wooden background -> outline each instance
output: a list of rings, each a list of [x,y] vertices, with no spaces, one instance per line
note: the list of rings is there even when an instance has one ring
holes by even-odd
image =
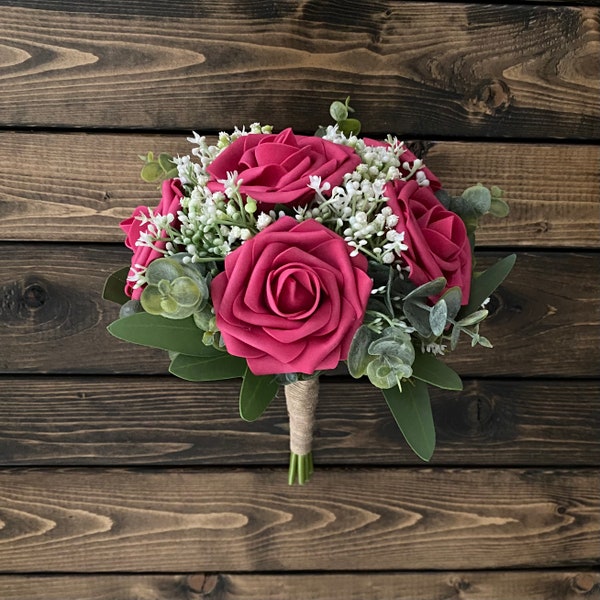
[[[500,4],[337,0],[0,0],[0,598],[4,600],[355,599],[434,600],[598,600],[600,596],[600,363],[600,14],[596,1]],[[515,250],[519,254],[514,273],[493,298],[484,334],[496,344],[493,351],[462,349],[448,361],[465,377],[465,393],[433,393],[439,443],[431,464],[421,464],[404,444],[379,393],[363,383],[333,378],[323,382],[315,449],[316,475],[307,487],[287,487],[287,424],[281,400],[253,425],[240,421],[237,410],[238,382],[193,385],[168,376],[166,355],[118,342],[105,332],[118,307],[100,299],[104,277],[130,260],[118,224],[138,203],[156,205],[157,190],[140,182],[138,155],[150,150],[187,153],[190,130],[211,134],[256,120],[307,133],[328,122],[328,104],[349,94],[368,134],[393,132],[412,141],[451,192],[479,181],[504,188],[512,211],[507,221],[487,220],[478,238],[480,265]]]

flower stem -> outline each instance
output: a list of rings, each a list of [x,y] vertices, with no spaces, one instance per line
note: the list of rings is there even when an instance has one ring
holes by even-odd
[[[296,479],[298,462],[298,457],[295,453],[291,453],[290,458],[289,466],[288,483],[289,485],[293,485]]]
[[[296,454],[292,452],[290,455],[290,459],[288,479],[288,484],[292,485],[297,482],[299,485],[303,485],[309,481],[314,469],[312,453],[301,455]]]
[[[311,379],[298,381],[285,385],[285,393],[290,425],[290,463],[288,481],[291,486],[296,480],[301,486],[309,480],[313,470],[312,455],[312,440],[316,406],[318,402],[319,381],[317,376]]]

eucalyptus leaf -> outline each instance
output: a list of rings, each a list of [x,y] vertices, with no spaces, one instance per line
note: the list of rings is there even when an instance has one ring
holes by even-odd
[[[458,326],[467,327],[478,324],[484,320],[488,315],[488,310],[484,309],[481,309],[461,319],[457,322]]]
[[[452,330],[450,341],[450,346],[452,351],[455,350],[458,344],[461,331],[461,330],[460,326],[456,325],[455,325]]]
[[[493,348],[493,346],[489,339],[485,337],[480,335],[478,340],[479,344],[480,345],[487,348]]]
[[[403,351],[403,344],[399,343],[393,339],[383,337],[378,339],[377,339],[370,344],[368,349],[368,353],[373,356],[384,355],[389,355],[396,356],[398,353]]]
[[[277,374],[275,378],[278,384],[283,385],[288,385],[300,381],[299,373],[285,373],[283,374]]]
[[[352,118],[347,118],[337,122],[339,129],[344,135],[348,137],[351,135],[359,135],[361,128],[361,124],[359,120]]]
[[[378,357],[367,365],[367,369],[366,372],[371,384],[380,389],[388,389],[398,385],[398,378],[396,373],[387,362],[384,357]]]
[[[451,195],[444,189],[442,188],[435,191],[434,193],[436,197],[445,208],[449,209],[451,205],[452,199]]]
[[[163,176],[163,170],[158,162],[148,162],[142,167],[141,172],[141,177],[143,181],[150,183],[156,182],[158,180]]]
[[[166,175],[173,169],[174,165],[171,155],[165,153],[161,153],[158,158],[158,163]]]
[[[457,315],[461,308],[462,295],[462,291],[460,287],[454,286],[446,291],[441,298],[444,300],[447,306],[447,319],[454,319]]]
[[[344,120],[348,118],[349,111],[347,105],[340,101],[334,101],[330,106],[330,115],[334,121],[339,122]]]
[[[498,197],[492,197],[489,213],[494,216],[500,218],[504,218],[508,216],[509,212],[509,205],[505,201]]]
[[[410,367],[414,359],[415,353],[410,337],[403,332],[397,332],[404,335],[404,337],[388,334],[384,331],[383,335],[379,338],[375,340],[369,345],[368,350],[369,355],[374,356],[384,356],[389,359],[394,360],[399,360]]]
[[[105,299],[122,305],[131,299],[125,294],[124,289],[127,282],[127,278],[130,268],[131,267],[124,267],[111,274],[107,279],[104,285],[102,296]]]
[[[204,345],[202,341],[202,333],[195,325],[192,316],[179,320],[170,319],[142,312],[115,321],[108,326],[109,332],[117,338],[140,345],[169,350],[187,355],[202,357],[209,357],[219,356],[224,353],[211,346]]]
[[[193,356],[182,354],[178,354],[171,363],[169,368],[169,372],[182,379],[196,382],[215,381],[235,378],[243,376],[247,368],[247,364],[245,359],[233,356],[226,353],[217,351],[217,354],[209,357]]]
[[[433,307],[429,315],[429,323],[433,335],[437,336],[441,336],[446,326],[448,311],[446,303],[444,299],[440,299]]]
[[[119,318],[124,318],[143,311],[140,300],[131,299],[133,300],[129,300],[122,305],[119,312]]]
[[[429,311],[422,307],[410,301],[405,301],[403,306],[405,314],[410,323],[417,331],[421,335],[426,338],[432,335],[429,319]]]
[[[432,296],[436,296],[442,293],[447,284],[446,278],[440,277],[423,284],[418,287],[406,295],[404,301],[414,298],[423,299]]]
[[[369,363],[374,358],[368,354],[368,349],[374,338],[374,334],[367,326],[361,326],[355,334],[352,340],[347,360],[347,365],[350,375],[355,378],[361,378],[365,373]]]
[[[413,377],[442,389],[459,391],[463,389],[462,381],[457,373],[440,360],[430,353],[425,353],[417,352],[412,366],[413,370]]]
[[[398,386],[381,390],[396,422],[407,442],[418,457],[425,461],[429,461],[434,453],[436,438],[430,399],[426,383],[419,380],[410,381],[403,385],[402,391]]]
[[[459,317],[463,317],[472,313],[479,308],[482,304],[504,280],[510,272],[514,265],[516,260],[516,255],[512,254],[503,258],[478,276],[474,276],[471,285],[470,295],[468,304],[460,310]]]
[[[260,417],[275,397],[279,389],[279,385],[274,375],[268,375],[256,376],[248,367],[245,372],[240,392],[239,401],[239,408],[241,417],[247,421],[253,421]]]
[[[463,192],[461,197],[468,208],[468,213],[473,212],[478,215],[483,215],[489,211],[491,203],[491,194],[490,190],[481,184],[477,184],[476,186],[469,187]]]
[[[146,280],[151,284],[158,284],[162,279],[170,281],[185,274],[184,268],[182,264],[172,258],[160,258],[152,261],[148,266],[145,273]]]

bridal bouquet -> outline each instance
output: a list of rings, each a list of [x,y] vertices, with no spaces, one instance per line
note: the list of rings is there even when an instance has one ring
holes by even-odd
[[[121,225],[133,255],[130,265],[108,277],[103,297],[121,304],[120,316],[108,329],[119,339],[169,351],[171,374],[197,382],[241,377],[240,416],[249,421],[258,418],[284,385],[290,421],[290,483],[307,481],[313,471],[311,443],[320,374],[344,365],[352,378],[366,377],[381,392],[408,444],[421,459],[429,460],[435,448],[435,432],[427,386],[462,390],[461,378],[440,359],[456,347],[462,335],[474,346],[492,347],[478,329],[487,315],[486,300],[513,267],[514,254],[481,273],[473,272],[474,234],[479,217],[489,212],[501,217],[509,212],[499,189],[475,185],[456,198],[444,191],[438,178],[395,136],[382,141],[358,137],[360,126],[347,102],[333,102],[330,111],[336,124],[319,130],[314,136],[296,135],[291,128],[274,134],[271,127],[257,124],[220,135],[215,145],[194,133],[191,155],[173,157],[165,154],[144,156],[142,179],[162,184],[162,197],[156,208],[140,206]]]

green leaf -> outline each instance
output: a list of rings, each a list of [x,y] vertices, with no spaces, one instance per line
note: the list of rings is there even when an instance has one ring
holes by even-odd
[[[450,341],[451,351],[455,350],[458,344],[461,331],[461,330],[460,326],[456,325],[455,325],[452,330]]]
[[[435,196],[446,209],[450,208],[452,202],[452,198],[448,192],[444,189],[439,189],[434,192]]]
[[[467,188],[463,193],[461,197],[466,204],[468,213],[473,212],[478,215],[483,215],[489,211],[491,203],[491,193],[489,189],[480,184],[476,184],[478,185]]]
[[[337,122],[343,121],[348,118],[348,108],[345,104],[340,101],[334,101],[330,106],[330,114],[333,120]]]
[[[429,323],[433,335],[438,336],[442,335],[445,328],[448,314],[447,306],[445,300],[441,298],[433,307],[429,315]]]
[[[482,304],[504,280],[510,272],[514,265],[516,260],[516,255],[512,254],[502,259],[484,272],[472,279],[471,290],[468,304],[460,311],[459,316],[464,316],[469,315],[479,308]]]
[[[247,421],[253,421],[260,417],[278,393],[279,385],[274,375],[270,375],[256,376],[248,367],[245,372],[239,398],[239,406],[241,418]]]
[[[489,313],[487,309],[482,309],[477,311],[459,320],[457,324],[463,327],[468,327],[477,324],[481,322],[487,317]]]
[[[386,389],[398,386],[398,378],[395,372],[383,357],[379,357],[371,362],[367,366],[367,375],[372,385],[381,389]]]
[[[425,461],[430,461],[435,447],[435,430],[427,386],[424,382],[418,380],[406,382],[401,391],[398,386],[382,391],[393,416],[408,444],[419,458]]]
[[[223,352],[217,352],[217,355],[209,357],[190,356],[183,354],[178,354],[172,361],[169,368],[169,372],[182,379],[196,382],[215,381],[235,378],[243,376],[247,368],[247,364],[245,359],[233,356]]]
[[[185,271],[183,265],[176,260],[170,258],[160,258],[152,261],[148,266],[145,273],[146,280],[151,284],[157,284],[162,280],[172,281],[176,278],[184,275]]]
[[[485,337],[480,335],[478,341],[479,345],[480,345],[487,348],[493,348],[493,346],[489,339]]]
[[[161,153],[158,158],[158,163],[166,175],[173,169],[174,164],[172,158],[172,156],[166,153]]]
[[[109,332],[117,338],[137,344],[177,352],[188,355],[202,357],[210,357],[219,356],[225,354],[211,346],[204,345],[202,341],[202,332],[195,325],[192,317],[179,320],[170,319],[142,312],[115,321],[108,326]]]
[[[454,319],[460,310],[461,306],[462,295],[462,291],[460,287],[457,286],[450,288],[445,292],[441,298],[446,302],[447,308],[447,319]]]
[[[111,274],[107,279],[103,288],[102,297],[105,299],[122,305],[131,299],[124,293],[124,288],[127,282],[127,276],[131,267],[124,267]]]
[[[492,215],[499,218],[503,218],[508,216],[509,212],[509,205],[505,201],[498,197],[492,197],[489,212]]]
[[[418,299],[426,298],[430,296],[436,296],[442,293],[447,284],[447,279],[440,277],[425,283],[415,289],[405,296],[404,301],[414,298],[420,298]]]
[[[367,326],[361,326],[355,334],[352,340],[347,360],[347,365],[350,375],[355,378],[360,378],[365,374],[368,365],[374,358],[368,354],[368,348],[374,338],[373,332]]]
[[[129,300],[122,305],[119,311],[119,318],[124,318],[143,311],[140,300]]]
[[[409,300],[408,302],[404,302],[403,306],[405,314],[410,323],[417,331],[421,335],[426,338],[432,334],[429,319],[430,311],[416,304]]]
[[[153,183],[161,178],[163,174],[163,170],[158,162],[149,162],[143,166],[141,170],[141,176],[142,180],[149,183]]]
[[[422,381],[443,389],[459,391],[463,389],[463,384],[458,374],[444,363],[432,354],[417,352],[412,366],[413,370],[413,376]]]
[[[353,134],[357,136],[361,129],[361,124],[359,120],[352,118],[347,118],[337,122],[339,129],[344,135],[348,137]]]

